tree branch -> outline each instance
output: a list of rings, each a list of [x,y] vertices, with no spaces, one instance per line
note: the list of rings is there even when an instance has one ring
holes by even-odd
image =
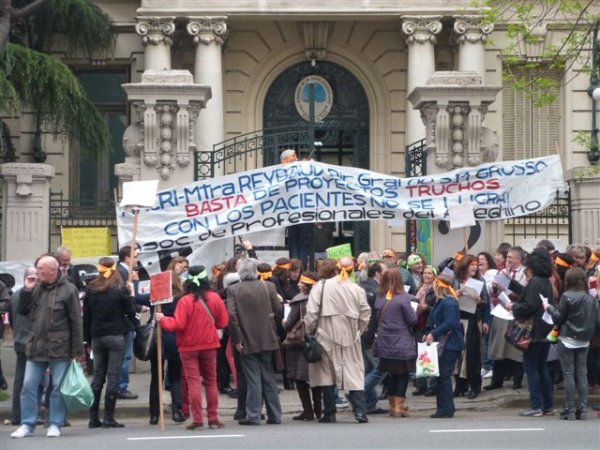
[[[12,14],[15,19],[18,19],[29,16],[45,5],[48,0],[34,0],[33,2],[19,9],[13,10]]]

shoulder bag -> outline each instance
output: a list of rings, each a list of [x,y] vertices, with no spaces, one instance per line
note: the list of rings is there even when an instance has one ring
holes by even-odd
[[[303,346],[305,331],[304,319],[305,313],[305,306],[303,301],[300,307],[300,318],[292,327],[287,333],[284,342],[283,340],[283,345],[290,347],[301,347]]]
[[[527,351],[532,341],[533,317],[524,321],[514,320],[508,327],[505,333],[505,338],[510,345],[521,351]]]
[[[321,360],[321,347],[317,339],[315,334],[307,334],[304,336],[303,351],[304,355],[306,359],[309,363],[317,362]],[[322,281],[323,285],[321,294],[320,299],[319,311],[315,331],[318,329],[318,325],[321,314],[324,295],[325,281]]]

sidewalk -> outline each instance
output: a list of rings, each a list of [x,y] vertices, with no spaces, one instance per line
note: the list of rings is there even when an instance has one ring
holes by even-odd
[[[526,387],[518,390],[514,390],[508,387],[487,392],[482,392],[475,400],[469,400],[464,397],[456,398],[455,402],[457,411],[465,410],[488,411],[505,406],[528,406],[528,392]],[[139,396],[136,400],[118,400],[119,415],[148,417],[149,386],[150,380],[150,362],[136,361],[136,372],[130,374],[130,381],[129,390]],[[11,395],[16,358],[11,341],[5,340],[2,346],[2,365],[4,373],[10,388],[5,392]],[[410,394],[414,389],[410,384],[407,399],[407,403],[412,412],[426,412],[435,411],[436,401],[435,397],[426,397],[422,396],[414,397]],[[297,391],[281,390],[280,397],[282,408],[284,414],[294,414],[301,411],[301,406]],[[223,416],[233,416],[237,400],[223,394],[219,394],[219,410]],[[0,423],[10,417],[11,407],[11,398],[0,402]],[[169,392],[164,391],[165,414],[166,420],[170,420],[169,406],[171,401]],[[563,391],[558,390],[554,393],[557,407],[562,406]],[[593,404],[599,400],[599,396],[590,396],[589,403]],[[379,406],[387,409],[387,401],[380,401]],[[278,385],[282,388],[282,376],[278,375]],[[77,415],[87,416],[87,412],[83,412]],[[484,384],[487,385],[489,381],[485,380]]]

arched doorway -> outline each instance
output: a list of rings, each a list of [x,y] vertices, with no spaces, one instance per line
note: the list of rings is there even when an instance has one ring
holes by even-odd
[[[314,83],[314,145],[307,146],[308,150],[301,149],[300,156],[331,164],[369,169],[369,106],[367,96],[359,81],[347,70],[335,63],[319,61],[313,66],[309,61],[291,67],[277,77],[271,85],[265,99],[263,113],[263,127],[266,138],[269,129],[276,129],[300,127],[305,128],[309,123],[309,100],[307,96],[307,86]],[[316,233],[315,243],[317,252],[325,245],[324,236],[328,237],[328,246],[351,243],[354,254],[370,249],[369,228],[369,221],[341,222],[326,226],[322,232]],[[264,151],[264,165],[278,164],[277,153]],[[329,235],[329,228],[333,229]]]

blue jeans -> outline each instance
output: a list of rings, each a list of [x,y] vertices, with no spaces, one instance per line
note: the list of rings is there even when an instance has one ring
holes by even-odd
[[[303,224],[292,225],[287,228],[288,236],[288,245],[290,258],[296,258],[300,260],[305,268],[308,267],[308,258],[313,239],[313,223],[301,223]]]
[[[438,415],[453,416],[455,412],[454,398],[452,384],[452,376],[457,360],[461,353],[460,351],[444,349],[443,353],[439,358],[439,365],[440,375],[437,379],[437,389],[436,398],[437,408],[436,412]]]
[[[577,407],[585,411],[587,407],[588,386],[587,379],[587,359],[588,347],[570,349],[565,347],[563,343],[559,340],[557,350],[564,377],[565,398],[565,409],[570,410],[574,410],[576,406],[575,403],[575,393],[577,392],[579,399],[579,403]]]
[[[374,368],[365,378],[365,399],[367,412],[373,410],[377,407],[378,397],[376,390],[376,386],[382,382],[386,375],[386,373],[379,370],[378,363],[378,358],[374,358],[376,359]]]
[[[531,409],[547,411],[553,409],[553,385],[548,369],[547,360],[550,343],[538,342],[532,342],[528,350],[523,352],[523,364],[528,382],[530,398],[530,405]]]
[[[127,332],[126,338],[125,349],[123,357],[123,362],[121,366],[120,377],[118,388],[118,390],[121,394],[127,390],[129,382],[129,367],[133,352],[133,339],[134,331]]]
[[[50,398],[50,412],[48,421],[50,425],[62,426],[65,418],[65,405],[60,390],[60,386],[70,362],[69,360],[40,361],[27,361],[25,370],[25,374],[23,388],[21,392],[21,424],[27,425],[34,430],[36,425],[39,413],[39,402],[38,389],[44,375],[45,370],[49,367],[53,385],[53,389]]]

